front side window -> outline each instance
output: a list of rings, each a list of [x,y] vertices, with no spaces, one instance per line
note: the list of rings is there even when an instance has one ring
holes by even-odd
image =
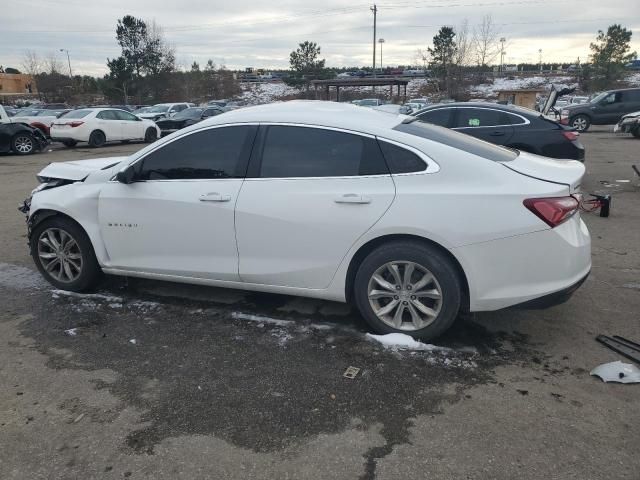
[[[452,109],[448,108],[438,108],[440,109],[435,109],[424,112],[418,115],[418,118],[422,121],[437,125],[444,127],[448,127],[450,123]]]
[[[505,125],[506,123],[503,112],[497,110],[476,108],[458,108],[457,118],[455,127],[458,128],[488,127],[492,126]]]
[[[144,157],[137,168],[136,180],[170,180],[244,178],[246,167],[246,157],[255,132],[255,127],[249,126],[231,126],[198,131],[180,138],[163,146]]]
[[[266,131],[259,176],[265,178],[310,177],[336,177],[385,174],[389,173],[376,141],[359,135],[318,128],[282,126],[270,126]]]
[[[114,110],[117,119],[119,120],[132,121],[137,121],[137,117],[134,115],[130,113],[123,110],[116,110],[115,112]]]

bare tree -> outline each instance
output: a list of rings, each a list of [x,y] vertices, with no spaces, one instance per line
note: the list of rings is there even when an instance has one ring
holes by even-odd
[[[62,65],[54,52],[50,52],[44,59],[42,63],[43,67],[43,71],[46,73],[53,74],[60,73],[62,69]]]
[[[467,65],[471,62],[473,45],[473,40],[469,33],[469,26],[468,21],[466,18],[460,25],[459,27],[455,28],[456,40],[456,49],[453,55],[453,64],[460,67],[461,66]]]
[[[23,70],[30,75],[34,76],[41,72],[43,63],[41,59],[37,53],[33,50],[25,50],[23,56],[22,63]]]
[[[493,21],[491,14],[488,14],[483,17],[482,23],[474,27],[473,38],[472,40],[477,66],[484,67],[493,62],[498,55],[500,50],[499,39],[499,29]]]

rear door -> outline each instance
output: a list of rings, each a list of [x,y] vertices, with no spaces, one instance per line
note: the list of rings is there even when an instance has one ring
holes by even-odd
[[[488,108],[460,107],[455,109],[454,129],[492,143],[499,145],[505,145],[509,143],[513,135],[513,126],[509,124],[509,120],[504,111]]]
[[[395,195],[395,187],[374,137],[320,127],[303,126],[271,125],[260,127],[247,177],[242,186],[236,207],[236,231],[239,255],[239,274],[244,282],[273,285],[320,289],[329,285],[340,263],[354,242],[377,222],[391,205]]]

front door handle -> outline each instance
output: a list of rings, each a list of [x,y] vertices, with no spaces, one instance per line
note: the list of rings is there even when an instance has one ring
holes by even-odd
[[[493,131],[495,132],[491,132],[489,135],[494,137],[497,136],[503,136],[506,134],[502,131]]]
[[[345,194],[334,199],[335,203],[341,203],[362,204],[368,204],[372,202],[370,197],[358,194],[351,193],[349,194]]]
[[[204,194],[200,196],[199,200],[203,202],[227,202],[231,200],[231,196],[226,194],[224,195],[217,192],[212,192],[210,193]]]

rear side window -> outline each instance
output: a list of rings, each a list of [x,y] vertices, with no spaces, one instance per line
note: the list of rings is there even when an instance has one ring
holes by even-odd
[[[462,128],[485,127],[501,125],[507,124],[505,116],[503,112],[497,110],[476,108],[458,108],[456,123],[454,128]]]
[[[627,90],[629,91],[624,91],[622,97],[624,102],[640,102],[640,90]]]
[[[265,178],[310,177],[335,177],[385,174],[389,173],[376,141],[368,137],[330,130],[306,127],[270,126],[266,131],[259,176]]]
[[[379,139],[379,144],[389,168],[392,174],[417,172],[426,170],[427,166],[423,160],[414,153],[406,149]]]
[[[91,114],[91,110],[87,109],[79,109],[81,110],[76,110],[68,112],[64,116],[65,119],[70,119],[68,118],[75,119],[82,118],[86,117],[90,112]]]
[[[510,125],[518,125],[525,124],[526,120],[522,117],[515,115],[509,113],[503,112],[504,114],[505,124]]]
[[[255,131],[255,127],[247,126],[231,126],[198,131],[180,138],[152,152],[142,160],[136,178],[138,180],[170,180],[243,178],[246,170],[246,162]]]
[[[394,130],[413,135],[446,145],[478,156],[489,160],[502,162],[511,161],[518,157],[518,153],[512,150],[479,140],[474,137],[462,133],[421,122],[415,121],[407,124],[402,123],[393,128]]]
[[[418,115],[418,118],[422,121],[430,123],[444,127],[448,127],[450,125],[452,109],[448,108],[440,108],[427,111]]]

